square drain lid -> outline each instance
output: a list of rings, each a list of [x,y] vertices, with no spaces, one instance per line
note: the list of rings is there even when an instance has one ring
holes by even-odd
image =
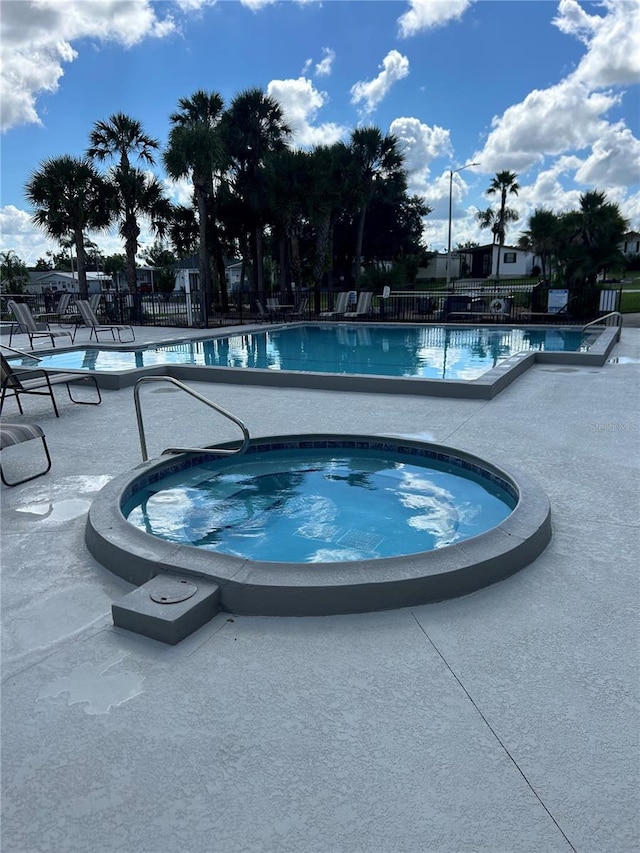
[[[364,531],[350,530],[337,540],[340,545],[351,547],[361,550],[368,551],[375,551],[384,538],[374,533],[369,533]]]

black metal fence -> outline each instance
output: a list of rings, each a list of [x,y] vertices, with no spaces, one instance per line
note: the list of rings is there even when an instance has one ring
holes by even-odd
[[[396,322],[475,324],[488,322],[538,324],[564,324],[587,323],[620,308],[621,288],[599,287],[569,289],[531,280],[516,279],[495,281],[457,281],[448,289],[436,286],[389,291],[373,295],[368,310],[350,319]],[[322,290],[291,293],[243,293],[230,296],[228,309],[224,311],[219,303],[201,299],[200,293],[138,294],[106,292],[101,294],[96,312],[101,323],[130,323],[138,325],[204,328],[246,324],[305,320],[340,319],[342,315],[333,313],[339,291]],[[27,302],[35,318],[44,322],[75,322],[77,313],[72,300],[65,318],[56,316],[56,301],[48,294],[23,294],[12,296],[4,294],[0,302],[0,314],[3,321],[13,319],[7,305],[8,297]],[[356,294],[353,290],[348,310],[353,311],[357,305]]]

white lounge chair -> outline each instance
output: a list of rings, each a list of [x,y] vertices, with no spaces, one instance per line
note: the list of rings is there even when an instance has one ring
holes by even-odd
[[[354,319],[368,314],[371,312],[372,292],[368,291],[363,291],[358,294],[358,299],[355,310],[346,312],[344,315],[344,319]]]
[[[339,292],[336,299],[333,310],[329,310],[320,312],[319,317],[322,319],[330,319],[334,317],[343,315],[347,309],[349,297],[349,292],[345,291],[343,292]]]

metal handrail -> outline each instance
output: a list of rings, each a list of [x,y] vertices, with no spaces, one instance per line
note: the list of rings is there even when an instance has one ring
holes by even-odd
[[[613,311],[595,320],[591,321],[582,327],[582,333],[588,328],[594,325],[602,325],[603,321],[611,317],[615,317],[618,318],[617,326],[622,327],[623,321],[623,316],[621,312],[617,311]]]
[[[19,350],[8,345],[0,342],[0,346],[2,349],[6,349],[20,356],[30,358],[36,361],[40,361],[42,359],[36,356],[31,353],[29,353]]]
[[[226,455],[241,454],[245,452],[249,444],[250,438],[248,430],[242,422],[235,416],[175,378],[167,376],[149,376],[138,379],[134,388],[134,398],[140,443],[143,461],[148,461],[147,447],[140,404],[140,387],[143,382],[168,382],[183,390],[191,396],[199,400],[240,427],[243,434],[243,440],[240,446],[235,449],[193,448],[187,447],[173,447],[165,449],[161,454],[195,453],[215,455]]]

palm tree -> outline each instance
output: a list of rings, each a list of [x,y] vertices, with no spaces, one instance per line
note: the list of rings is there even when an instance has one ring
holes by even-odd
[[[264,292],[263,265],[263,232],[266,221],[267,198],[266,185],[266,168],[269,158],[286,147],[286,141],[292,132],[283,117],[282,109],[275,99],[265,95],[258,87],[241,92],[234,98],[223,118],[223,133],[230,164],[233,191],[243,201],[245,228],[248,233],[252,259],[252,277],[254,289],[260,294]]]
[[[183,98],[178,101],[179,110],[170,116],[172,127],[169,137],[168,147],[163,156],[163,160],[168,173],[174,180],[190,176],[193,184],[195,201],[198,213],[199,239],[199,277],[201,293],[211,298],[213,294],[211,255],[215,257],[221,293],[223,310],[227,311],[228,303],[223,256],[215,219],[215,197],[214,178],[223,168],[223,148],[220,133],[220,123],[224,106],[223,98],[218,94],[198,90],[189,98]],[[204,321],[206,321],[206,304],[204,298],[201,303]]]
[[[554,253],[558,230],[558,218],[552,211],[544,208],[536,208],[529,219],[528,228],[522,235],[519,242],[520,246],[533,252],[536,257],[540,259],[542,277],[545,281],[550,270],[551,260]]]
[[[507,195],[518,195],[520,187],[517,181],[517,174],[509,171],[505,170],[496,174],[486,192],[489,195],[500,194],[500,205],[499,210],[491,225],[495,243],[497,238],[499,248],[496,272],[496,279],[499,279],[501,255],[508,223],[517,221],[519,217],[516,211],[507,207]],[[486,211],[478,215],[482,227],[481,216],[486,216],[488,212]]]
[[[316,309],[319,310],[319,291],[324,275],[331,283],[332,277],[333,251],[333,235],[335,219],[345,203],[345,177],[348,173],[351,160],[351,151],[344,143],[338,142],[330,146],[317,146],[311,153],[311,191],[308,197],[309,217],[314,226],[315,236],[313,279],[316,290]]]
[[[300,261],[299,242],[308,218],[307,214],[309,193],[311,186],[311,153],[299,149],[293,150],[286,148],[269,158],[266,170],[265,181],[274,241],[277,245],[280,291],[290,293],[292,281],[302,283],[302,269]]]
[[[362,261],[362,248],[367,210],[375,194],[384,187],[385,182],[407,179],[403,168],[403,157],[399,150],[397,138],[391,134],[383,136],[379,128],[372,126],[364,128],[357,128],[352,132],[349,148],[352,160],[351,169],[351,185],[357,217],[357,224],[355,254],[355,276],[356,284],[361,273]]]
[[[628,227],[628,222],[622,215],[618,205],[607,201],[605,193],[594,189],[580,196],[580,211],[572,211],[562,215],[559,220],[561,243],[558,251],[565,270],[566,283],[594,284],[598,273],[621,262],[622,258],[619,246]]]
[[[88,296],[84,242],[84,232],[88,230],[99,230],[109,226],[113,213],[115,200],[113,188],[106,183],[88,159],[64,155],[45,160],[38,171],[33,173],[25,187],[27,201],[36,209],[31,219],[53,239],[60,242],[71,237],[76,249],[78,278],[81,297]]]
[[[130,161],[139,160],[148,165],[155,164],[154,153],[158,148],[158,141],[144,133],[140,122],[123,113],[116,113],[106,121],[96,122],[90,134],[90,146],[87,151],[88,157],[101,162],[111,159],[117,164],[110,174],[118,195],[118,208],[117,217],[120,221],[120,232],[125,240],[125,252],[127,259],[127,282],[131,293],[136,293],[136,255],[140,230],[137,218],[149,214],[158,221],[159,216],[144,208],[145,201],[159,198],[157,188],[152,187],[154,179],[143,180]]]

